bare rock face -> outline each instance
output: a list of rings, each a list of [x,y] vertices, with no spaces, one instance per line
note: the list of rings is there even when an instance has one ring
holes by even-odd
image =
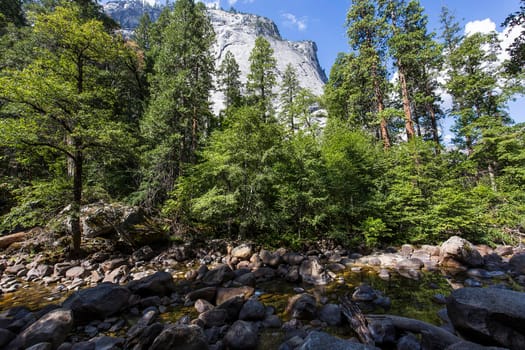
[[[525,349],[525,293],[493,288],[462,288],[452,292],[447,305],[447,312],[455,328],[465,338],[481,344],[502,346],[511,349]]]
[[[324,85],[327,80],[326,75],[319,63],[317,56],[317,45],[311,41],[292,42],[283,39],[275,23],[267,18],[251,14],[230,12],[209,8],[208,14],[216,34],[216,43],[213,50],[217,68],[224,59],[228,51],[233,54],[239,66],[241,74],[241,82],[245,83],[250,70],[249,55],[254,46],[256,37],[261,36],[268,40],[274,52],[274,56],[277,61],[277,82],[275,91],[276,93],[288,64],[295,68],[300,86],[319,96],[323,93]],[[130,35],[137,26],[143,13],[148,13],[153,20],[157,18],[162,10],[161,6],[154,7],[137,0],[108,0],[103,6],[107,14],[119,23],[124,30],[125,35]],[[224,95],[216,90],[211,97],[213,110],[216,114],[224,107]],[[159,1],[158,5],[165,5],[165,1]]]

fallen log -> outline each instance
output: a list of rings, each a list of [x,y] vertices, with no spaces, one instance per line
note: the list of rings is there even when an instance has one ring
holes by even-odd
[[[4,249],[8,247],[12,244],[16,242],[20,242],[24,240],[25,240],[29,233],[29,231],[22,231],[20,232],[4,236],[0,236],[0,249]]]
[[[459,343],[463,340],[455,335],[444,329],[425,322],[400,316],[386,315],[366,315],[367,319],[372,320],[386,320],[391,322],[395,328],[404,331],[421,334],[425,337],[426,342],[430,349],[444,349],[453,344]]]
[[[357,304],[350,299],[348,295],[344,295],[346,296],[340,298],[341,306],[343,315],[346,317],[349,323],[352,328],[356,333],[360,342],[366,345],[375,345],[375,342],[370,331],[368,327],[368,322],[360,309]]]

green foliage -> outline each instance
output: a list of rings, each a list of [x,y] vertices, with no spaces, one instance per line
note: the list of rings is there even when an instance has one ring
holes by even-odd
[[[368,248],[372,248],[376,247],[381,242],[387,241],[391,235],[391,231],[382,220],[383,219],[378,218],[368,217],[362,223],[360,229],[364,235],[365,244]]]
[[[240,80],[240,69],[238,64],[233,54],[229,51],[228,51],[218,70],[219,79],[219,83],[221,86],[221,90],[225,96],[225,108],[235,107],[239,107],[241,102],[241,92],[242,84]]]
[[[274,53],[268,41],[262,37],[257,37],[254,48],[251,51],[249,60],[250,64],[250,71],[248,75],[247,89],[252,99],[262,107],[267,113],[271,113],[273,109],[271,105],[274,94],[273,88],[276,83],[276,60],[273,55]]]
[[[206,13],[205,6],[192,0],[181,0],[176,2],[172,13],[165,12],[155,27],[161,33],[154,35],[153,46],[155,62],[150,83],[151,87],[150,91],[151,99],[141,124],[141,130],[146,144],[144,149],[141,190],[138,196],[143,204],[150,209],[162,203],[173,188],[176,178],[183,173],[186,165],[196,163],[196,153],[211,123],[211,115],[208,99],[212,86],[212,75],[214,63],[210,50],[214,40],[214,32]]]
[[[17,188],[12,191],[15,201],[18,205],[12,207],[8,213],[1,218],[0,223],[0,232],[11,232],[20,229],[31,228],[37,226],[45,226],[49,220],[61,210],[70,195],[70,188],[71,184],[58,177],[51,180],[37,181]]]

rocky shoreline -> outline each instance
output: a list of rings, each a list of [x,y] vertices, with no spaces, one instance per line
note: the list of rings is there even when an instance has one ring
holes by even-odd
[[[409,245],[364,256],[339,248],[331,250],[314,249],[301,253],[279,249],[272,252],[247,243],[233,246],[223,241],[208,242],[210,249],[192,248],[186,244],[172,246],[159,252],[145,246],[129,254],[98,251],[81,260],[60,261],[52,265],[46,264],[42,256],[9,255],[0,260],[0,286],[5,295],[29,285],[50,288],[54,292],[69,296],[61,303],[45,305],[33,310],[23,306],[12,307],[0,312],[0,347],[12,349],[246,349],[269,348],[259,336],[267,331],[280,339],[276,349],[460,349],[479,349],[492,345],[516,350],[525,347],[525,294],[509,289],[525,285],[525,253],[518,249],[504,246],[493,249],[483,246],[475,246],[460,237],[452,237],[441,245],[416,247]],[[330,301],[325,297],[308,293],[301,285],[323,286],[332,283],[345,283],[344,272],[357,272],[364,268],[373,268],[381,279],[389,279],[393,274],[416,280],[426,271],[440,270],[467,275],[463,285],[455,285],[451,296],[435,295],[433,300],[446,306],[440,317],[448,321],[441,327],[397,316],[367,315],[368,325],[374,340],[374,345],[361,345],[356,338],[341,339],[329,334],[332,328],[350,329],[339,304]],[[262,302],[257,293],[257,286],[263,283],[285,283],[298,284],[283,311]],[[351,299],[366,310],[367,304],[389,310],[390,298],[366,284],[353,287]],[[175,320],[167,320],[162,316],[177,307],[187,310]],[[471,288],[481,286],[487,281],[491,281],[489,288]]]

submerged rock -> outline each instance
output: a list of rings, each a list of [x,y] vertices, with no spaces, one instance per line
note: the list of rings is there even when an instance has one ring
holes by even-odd
[[[373,346],[368,346],[363,344],[350,341],[342,339],[335,337],[323,332],[315,331],[311,331],[308,335],[304,340],[303,344],[297,350],[318,350],[322,349],[337,350],[380,350]]]
[[[311,320],[315,318],[317,313],[316,301],[313,295],[307,294],[300,294],[292,297],[288,300],[288,304],[286,308],[286,312],[291,318],[295,318],[303,320]]]

